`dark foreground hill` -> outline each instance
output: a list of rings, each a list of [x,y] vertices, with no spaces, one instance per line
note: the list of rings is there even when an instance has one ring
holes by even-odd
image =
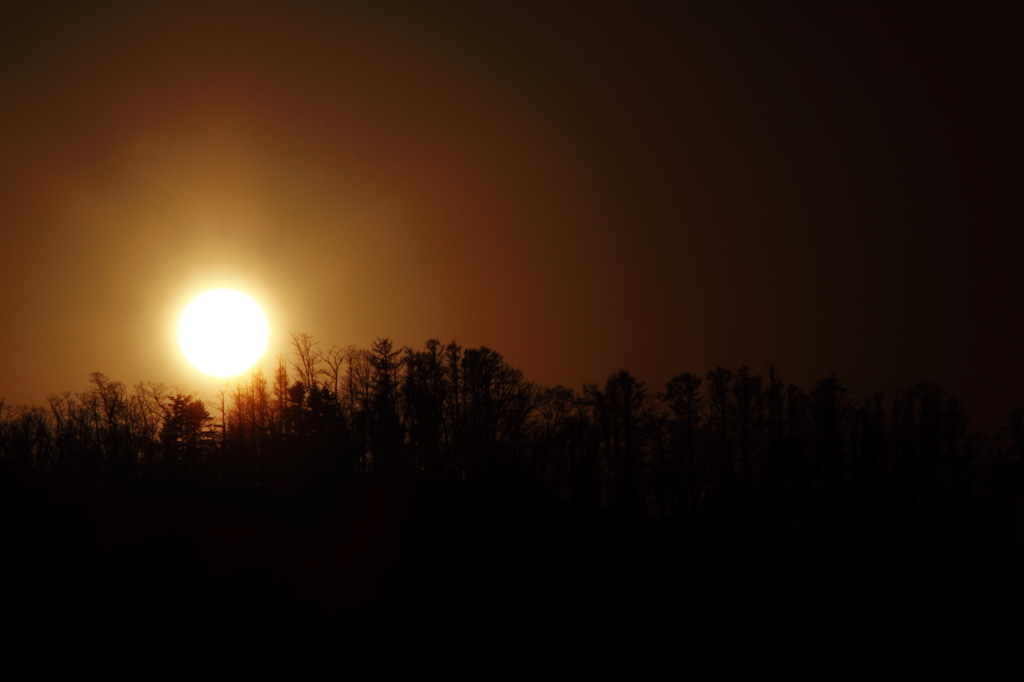
[[[324,654],[423,652],[447,659],[472,649],[529,657],[545,650],[589,657],[628,652],[708,654],[722,649],[853,641],[927,629],[955,637],[961,628],[985,626],[992,614],[1017,604],[1020,581],[1016,551],[983,540],[913,548],[877,538],[814,544],[764,537],[735,528],[688,529],[678,523],[626,518],[520,494],[499,487],[407,477],[363,475],[271,490],[201,492],[173,486],[104,505],[82,481],[3,472],[4,583],[5,619],[16,626],[16,642],[62,649],[151,652],[183,658],[201,652],[264,656],[302,651]]]

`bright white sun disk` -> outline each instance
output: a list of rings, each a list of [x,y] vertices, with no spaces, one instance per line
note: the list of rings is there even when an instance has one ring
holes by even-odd
[[[179,341],[186,358],[201,371],[212,375],[224,377],[235,375],[251,367],[263,354],[267,346],[269,331],[266,318],[257,303],[247,296],[237,291],[226,289],[217,289],[202,294],[192,301],[182,315],[178,330]]]

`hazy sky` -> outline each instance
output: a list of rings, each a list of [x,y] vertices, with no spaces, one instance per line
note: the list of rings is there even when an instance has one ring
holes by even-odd
[[[190,4],[125,2],[0,9],[0,395],[10,403],[39,403],[54,392],[84,390],[93,370],[126,383],[163,380],[210,392],[220,385],[187,366],[175,342],[176,319],[190,298],[217,285],[242,289],[265,306],[272,328],[270,356],[288,351],[289,331],[308,332],[325,344],[368,346],[378,336],[418,348],[429,338],[495,348],[536,382],[575,387],[626,368],[656,391],[675,373],[775,362],[785,378],[807,387],[833,371],[858,395],[930,379],[964,399],[983,424],[1024,403],[1022,182],[1020,17],[970,5],[951,11],[926,3],[913,10],[768,9],[761,4],[683,3],[364,3]]]

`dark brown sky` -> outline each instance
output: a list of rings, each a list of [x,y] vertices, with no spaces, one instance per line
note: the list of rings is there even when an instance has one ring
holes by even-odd
[[[430,338],[495,348],[534,381],[578,387],[627,368],[656,391],[675,373],[776,362],[785,378],[808,387],[833,370],[858,395],[930,379],[963,397],[984,425],[1024,402],[1021,303],[1022,218],[1020,17],[994,9],[824,10],[673,4],[347,3],[340,9],[314,3],[153,5],[133,2],[0,9],[0,394],[10,403],[43,403],[48,393],[84,389],[93,370],[130,384],[149,379],[211,391],[219,385],[187,367],[173,339],[177,316],[191,297],[215,285],[242,288],[265,306],[273,328],[270,355],[287,351],[289,331],[307,331],[327,344],[368,346],[379,335],[417,348]]]

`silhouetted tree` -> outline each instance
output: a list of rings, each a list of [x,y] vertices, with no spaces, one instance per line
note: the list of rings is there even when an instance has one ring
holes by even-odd
[[[318,348],[319,342],[314,340],[309,333],[292,333],[292,344],[295,349],[296,358],[292,363],[298,375],[298,380],[308,387],[314,386],[318,383],[321,372],[319,367],[320,361],[320,354]]]
[[[606,490],[609,504],[632,515],[642,514],[645,505],[646,489],[644,478],[651,448],[654,420],[648,402],[646,387],[624,370],[607,379],[603,392],[594,385],[584,386],[584,394],[587,405],[591,408],[600,444],[601,459],[604,465]]]
[[[408,434],[409,462],[412,471],[437,475],[440,471],[441,426],[445,384],[440,342],[431,339],[426,345],[426,350],[416,352],[408,348],[402,360],[403,374],[401,381],[402,411],[405,421],[405,429]]]
[[[765,496],[773,508],[765,512],[773,517],[770,522],[778,523],[779,503],[784,493],[783,487],[785,454],[784,423],[785,400],[784,387],[774,363],[768,366],[768,376],[763,390],[762,401],[764,408],[764,445],[762,451],[764,474],[763,484]]]
[[[696,462],[698,442],[702,425],[705,400],[699,391],[702,381],[700,377],[690,373],[685,373],[674,377],[667,383],[665,391],[659,394],[659,398],[667,404],[671,414],[669,425],[671,432],[671,450],[674,455],[675,466],[669,471],[675,480],[684,482],[682,488],[686,493],[679,496],[685,500],[683,505],[686,511],[692,514],[697,512],[697,495],[698,487]]]
[[[729,390],[733,379],[732,371],[719,366],[707,374],[708,400],[708,426],[709,448],[712,461],[717,465],[717,485],[719,490],[732,488],[734,471],[732,454],[733,430],[735,411]]]
[[[947,473],[942,482],[951,496],[961,501],[969,492],[970,469],[972,464],[966,442],[970,432],[969,423],[969,415],[958,398],[948,397],[943,406],[942,418],[946,451],[948,460]]]
[[[211,453],[213,448],[215,433],[211,427],[212,418],[203,402],[194,396],[177,394],[171,398],[166,410],[164,423],[160,433],[160,440],[163,445],[164,466],[172,471],[179,473],[198,473],[199,468]]]
[[[341,408],[335,396],[327,386],[319,385],[308,387],[300,380],[289,387],[288,422],[291,426],[285,442],[287,454],[292,460],[293,465],[291,473],[297,475],[302,479],[342,472],[352,472],[352,459],[348,428]]]
[[[887,454],[887,421],[882,403],[884,394],[878,393],[870,398],[866,398],[853,408],[851,439],[851,446],[853,454],[852,486],[850,496],[850,503],[861,517],[873,526],[881,521],[881,513],[886,501],[885,487],[888,480],[883,469]]]
[[[402,463],[400,457],[404,440],[399,411],[398,394],[401,350],[394,349],[392,342],[386,338],[379,338],[372,345],[369,358],[372,369],[370,384],[371,393],[370,448],[373,470],[379,472],[400,469]]]
[[[280,445],[284,443],[286,436],[293,428],[290,420],[289,401],[289,382],[287,364],[283,356],[279,355],[274,377],[271,401],[271,409],[273,416],[271,423],[271,435],[276,444]]]
[[[160,443],[159,436],[165,414],[164,405],[168,399],[168,390],[163,384],[150,382],[145,384],[140,383],[135,386],[135,393],[130,397],[132,418],[129,425],[133,450],[143,471],[152,466],[160,452]]]
[[[750,376],[748,367],[742,365],[733,378],[730,391],[734,408],[736,433],[740,459],[744,504],[749,504],[752,487],[752,469],[755,452],[759,455],[760,438],[755,436],[760,434],[761,418],[761,375]]]
[[[324,367],[319,370],[323,380],[323,384],[335,398],[339,405],[341,404],[341,396],[344,379],[344,368],[350,361],[350,356],[354,350],[353,346],[340,347],[333,345],[327,351],[319,354],[319,358]]]
[[[19,405],[8,407],[4,410],[0,410],[0,427],[3,433],[0,439],[3,449],[4,459],[18,468],[26,470],[35,468],[44,470],[48,469],[53,461],[54,435],[47,412],[41,408],[34,406]]]
[[[444,374],[447,388],[445,395],[443,417],[443,450],[447,456],[447,469],[456,480],[464,479],[466,475],[464,435],[466,431],[465,394],[464,380],[461,363],[463,348],[453,341],[445,347],[443,355]]]
[[[473,454],[474,475],[520,481],[522,474],[518,466],[524,452],[529,423],[535,400],[534,387],[524,379],[522,372],[507,365],[500,354],[486,347],[466,351],[463,361],[465,396],[467,449]]]
[[[841,483],[845,464],[846,444],[848,440],[849,420],[851,409],[847,390],[834,374],[818,382],[809,395],[809,407],[814,439],[813,444],[815,489],[815,498],[822,501],[827,508],[818,510],[816,525],[820,526],[834,518],[840,504],[843,491]]]
[[[533,434],[533,446],[531,452],[532,477],[537,487],[556,497],[569,499],[573,440],[570,431],[570,422],[578,416],[576,411],[578,400],[573,390],[560,386],[539,391],[536,406],[536,424]]]

